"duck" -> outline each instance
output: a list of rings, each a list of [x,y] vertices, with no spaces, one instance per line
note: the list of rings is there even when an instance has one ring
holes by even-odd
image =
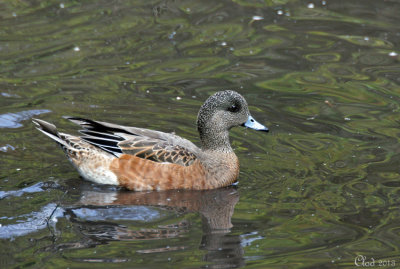
[[[175,134],[136,127],[132,127],[77,117],[66,117],[83,128],[79,132],[81,136],[67,134],[58,131],[56,126],[43,120],[34,118],[32,120],[38,130],[59,144],[69,160],[83,178],[94,183],[114,185],[134,191],[159,191],[176,189],[201,190],[215,189],[235,184],[239,175],[239,161],[231,146],[229,138],[229,129],[238,126],[242,126],[259,131],[268,132],[268,128],[255,120],[251,115],[245,98],[236,91],[226,90],[217,92],[209,97],[200,108],[197,118],[197,128],[201,143],[200,148],[190,141]]]

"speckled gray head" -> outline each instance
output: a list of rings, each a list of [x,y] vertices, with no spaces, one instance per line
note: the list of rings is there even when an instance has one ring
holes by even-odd
[[[246,100],[238,92],[228,90],[226,91],[220,91],[209,97],[201,107],[198,116],[197,125],[202,143],[203,149],[206,148],[214,149],[226,147],[230,149],[229,136],[229,129],[236,126],[243,126],[261,131],[268,131],[268,128],[254,120],[254,119],[250,114]]]

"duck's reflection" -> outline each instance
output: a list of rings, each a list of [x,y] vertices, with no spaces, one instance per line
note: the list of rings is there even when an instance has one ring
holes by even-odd
[[[96,191],[81,189],[81,197],[77,207],[76,204],[67,210],[73,222],[79,224],[80,233],[85,235],[93,245],[110,241],[149,240],[154,239],[177,238],[190,232],[191,222],[181,218],[177,223],[165,225],[156,225],[156,228],[132,228],[129,222],[136,221],[153,223],[163,219],[166,211],[177,215],[193,212],[199,212],[202,218],[202,238],[199,248],[207,251],[203,259],[215,268],[221,267],[226,268],[239,267],[244,265],[242,248],[239,236],[229,234],[232,227],[231,219],[235,206],[239,199],[239,195],[235,187],[229,187],[220,189],[204,191],[191,191],[181,190],[153,192],[139,192],[108,190],[100,190]],[[139,253],[152,253],[174,251],[187,248],[185,245],[160,248],[158,247],[138,250]]]

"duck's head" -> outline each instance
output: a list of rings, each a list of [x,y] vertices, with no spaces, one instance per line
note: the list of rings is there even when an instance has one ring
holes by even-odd
[[[256,121],[250,114],[247,103],[243,96],[234,91],[228,90],[224,91],[220,91],[209,97],[201,107],[198,114],[197,125],[201,140],[203,144],[203,147],[218,147],[220,143],[225,147],[227,142],[229,145],[229,138],[228,133],[231,128],[237,126],[244,126],[255,130],[268,132],[268,128]]]

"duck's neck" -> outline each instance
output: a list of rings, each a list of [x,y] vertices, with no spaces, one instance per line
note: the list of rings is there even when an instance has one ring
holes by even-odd
[[[230,144],[229,135],[229,131],[223,131],[217,132],[215,131],[205,130],[200,132],[200,138],[202,145],[202,150],[205,151],[214,151],[230,153],[233,152],[233,151]]]

